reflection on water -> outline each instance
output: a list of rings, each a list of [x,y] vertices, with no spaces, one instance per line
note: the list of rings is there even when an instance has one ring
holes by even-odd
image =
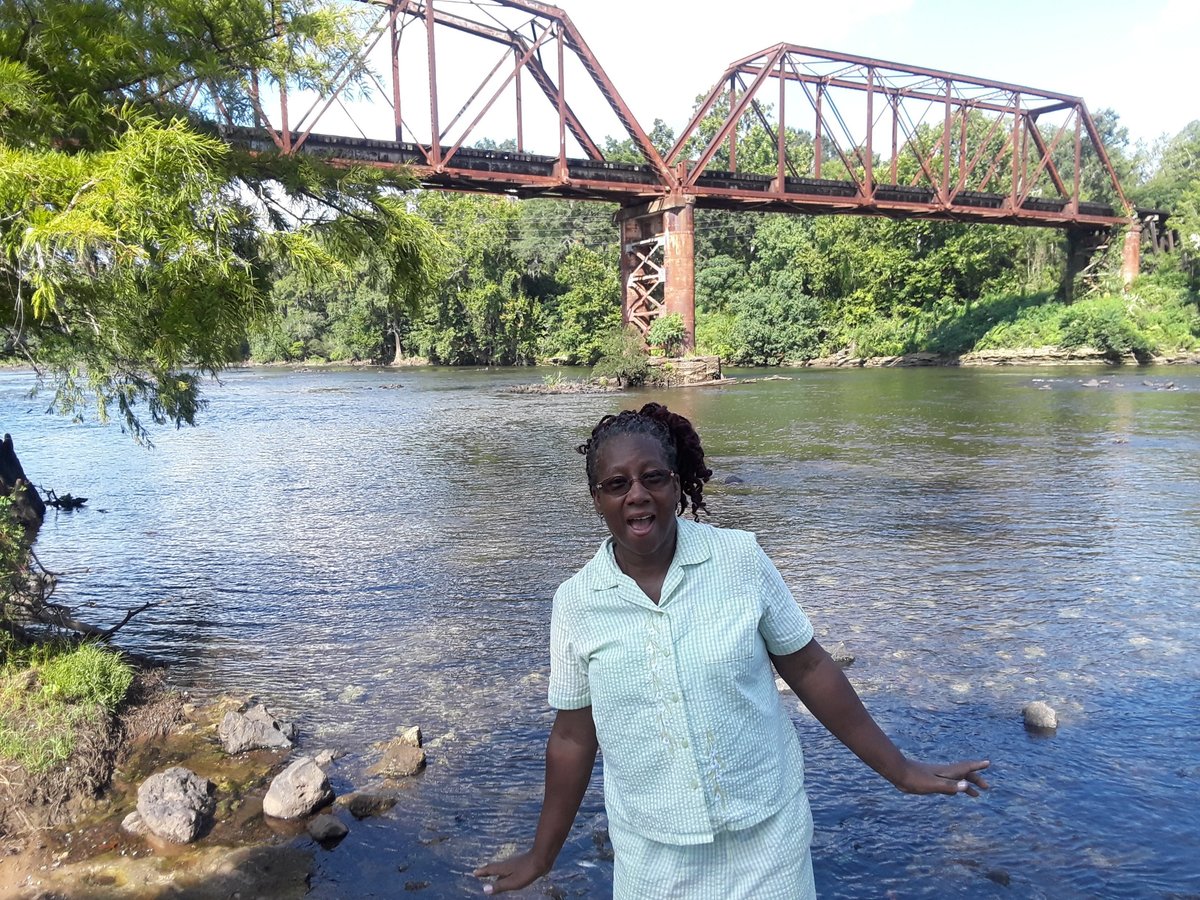
[[[908,752],[992,758],[996,790],[982,799],[905,797],[889,789],[797,708],[809,765],[818,887],[823,897],[1158,896],[1199,891],[1200,826],[1191,806],[1200,772],[1200,689],[1195,601],[1200,565],[1200,374],[1172,371],[1178,391],[1155,391],[1144,373],[1071,370],[795,372],[792,380],[657,394],[543,397],[502,393],[501,386],[541,377],[533,371],[290,372],[234,371],[207,392],[212,402],[198,428],[157,433],[155,451],[141,451],[116,430],[41,415],[25,374],[0,373],[0,417],[36,483],[91,498],[86,512],[51,516],[38,543],[43,563],[66,574],[60,595],[96,623],[110,623],[147,598],[162,601],[126,632],[125,641],[176,663],[176,677],[200,692],[251,688],[301,724],[308,747],[345,747],[336,788],[360,779],[369,745],[414,722],[425,731],[431,765],[389,817],[355,823],[350,840],[320,855],[314,897],[386,897],[427,882],[417,897],[458,897],[477,892],[470,868],[531,834],[540,798],[549,599],[556,585],[590,556],[603,533],[584,490],[581,459],[573,450],[601,414],[657,398],[697,421],[719,479],[735,472],[745,484],[710,487],[713,522],[756,531],[828,643],[843,639],[859,659],[848,672],[878,719]],[[612,874],[591,836],[604,820],[599,783],[594,783],[552,879],[567,896],[604,896]],[[1060,712],[1059,735],[1040,740],[1022,730],[1020,706],[1044,698]]]

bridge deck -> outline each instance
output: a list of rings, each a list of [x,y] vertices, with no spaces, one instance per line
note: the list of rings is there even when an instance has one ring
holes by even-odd
[[[877,184],[871,196],[864,196],[852,181],[787,177],[780,191],[775,178],[758,174],[705,171],[697,179],[693,196],[697,207],[750,211],[773,211],[814,214],[835,213],[956,221],[975,221],[1028,226],[1110,228],[1128,221],[1106,204],[1081,202],[1076,211],[1066,199],[1030,197],[1014,209],[1009,195],[965,190],[952,194],[949,203],[942,202],[931,188]],[[567,158],[565,172],[560,173],[558,157],[461,147],[444,166],[432,167],[423,148],[413,143],[313,134],[303,140],[301,151],[323,156],[336,162],[412,168],[426,187],[452,190],[511,194],[521,197],[548,197],[636,204],[665,196],[666,189],[650,165]],[[256,152],[275,151],[276,145],[261,131],[237,128],[226,136]],[[299,143],[302,136],[293,134],[293,143]]]

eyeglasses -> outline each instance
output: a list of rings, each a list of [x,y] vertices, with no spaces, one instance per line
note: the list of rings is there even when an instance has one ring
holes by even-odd
[[[614,476],[599,482],[595,486],[595,491],[613,498],[623,497],[630,491],[634,483],[638,481],[648,492],[656,492],[661,490],[669,484],[676,473],[668,470],[651,470],[635,478],[620,475]]]

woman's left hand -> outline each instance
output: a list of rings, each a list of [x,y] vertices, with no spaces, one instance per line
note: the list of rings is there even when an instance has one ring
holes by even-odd
[[[903,792],[915,794],[955,794],[964,793],[973,797],[979,796],[979,790],[987,790],[990,786],[980,773],[991,765],[988,760],[965,761],[943,764],[933,764],[907,760],[905,766],[894,781],[895,786]]]

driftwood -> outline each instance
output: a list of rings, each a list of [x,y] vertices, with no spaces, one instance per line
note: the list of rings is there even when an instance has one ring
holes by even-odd
[[[42,489],[46,495],[46,503],[56,509],[68,511],[80,508],[86,503],[88,498],[79,497],[75,497],[68,492],[60,496],[50,489]]]

